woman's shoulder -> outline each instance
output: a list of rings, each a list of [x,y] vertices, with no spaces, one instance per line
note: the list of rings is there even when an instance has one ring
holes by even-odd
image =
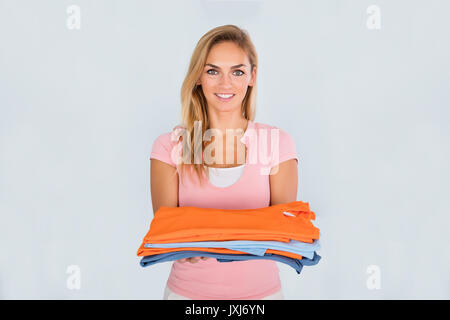
[[[267,134],[267,137],[270,137],[278,135],[280,141],[283,140],[292,140],[292,136],[291,135],[288,131],[277,126],[265,123],[257,122],[253,122],[252,130],[253,128],[259,137],[260,134],[261,136],[261,132],[265,132],[262,134]]]
[[[271,150],[272,154],[274,157],[274,164],[282,162],[290,159],[294,159],[299,160],[297,153],[295,140],[291,134],[287,130],[283,129],[278,126],[262,123],[255,122],[253,127],[257,132],[258,142],[258,146],[263,145],[267,143],[266,150]]]
[[[157,136],[153,143],[152,148],[150,159],[157,159],[165,162],[175,167],[176,162],[174,157],[177,157],[177,151],[179,148],[179,144],[182,140],[182,135],[181,133],[184,127],[180,125],[176,125],[171,131],[167,131]]]
[[[184,130],[184,127],[180,125],[176,125],[171,131],[166,131],[157,136],[154,142],[158,142],[157,141],[166,145],[172,145],[176,144],[180,141],[182,140],[182,130]]]

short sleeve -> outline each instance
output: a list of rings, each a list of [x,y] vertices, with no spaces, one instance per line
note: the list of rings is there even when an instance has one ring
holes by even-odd
[[[292,159],[296,159],[298,164],[299,160],[297,153],[295,142],[290,134],[283,130],[278,128],[279,130],[278,154],[273,154],[274,157],[272,163],[272,168],[283,162]]]
[[[156,159],[164,162],[176,168],[176,165],[172,158],[172,153],[176,145],[176,142],[171,142],[171,133],[165,133],[156,138],[153,144],[152,149],[150,156],[150,159]]]

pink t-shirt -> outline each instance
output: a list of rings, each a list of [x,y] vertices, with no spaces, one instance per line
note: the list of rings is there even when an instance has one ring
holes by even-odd
[[[288,133],[276,127],[249,120],[247,128],[240,142],[245,143],[247,154],[243,172],[238,181],[227,187],[218,187],[207,181],[201,187],[196,180],[192,180],[183,175],[183,184],[179,183],[178,203],[180,207],[187,206],[194,206],[204,208],[231,209],[252,209],[270,206],[270,196],[269,173],[271,168],[284,161],[291,159],[299,160],[296,153],[295,142]],[[188,262],[182,263],[174,260],[167,284],[168,288],[178,294],[193,299],[201,299],[205,300],[216,299],[260,299],[281,290],[278,265],[272,260],[256,260],[225,262],[219,262],[215,259],[210,258],[193,264]],[[161,135],[154,141],[150,158],[162,161],[176,168],[176,160],[180,158],[182,142],[177,140],[176,134],[177,126],[173,131]]]

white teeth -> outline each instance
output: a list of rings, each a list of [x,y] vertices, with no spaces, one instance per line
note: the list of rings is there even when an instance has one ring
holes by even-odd
[[[235,94],[215,94],[218,96],[222,98],[229,98],[233,96]]]

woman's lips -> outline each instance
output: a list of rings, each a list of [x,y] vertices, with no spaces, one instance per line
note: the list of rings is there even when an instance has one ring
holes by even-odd
[[[215,94],[217,98],[221,101],[225,101],[223,102],[230,101],[235,95],[236,94],[232,94],[231,97],[226,98],[224,97],[220,97],[217,93]],[[226,96],[231,95],[229,94],[222,94]]]

